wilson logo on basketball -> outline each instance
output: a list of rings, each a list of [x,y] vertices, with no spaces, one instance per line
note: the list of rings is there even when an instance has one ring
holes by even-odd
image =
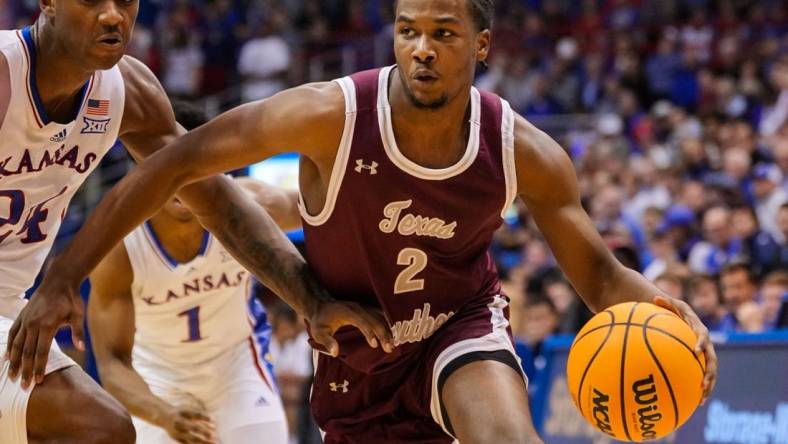
[[[594,396],[592,400],[593,406],[592,414],[596,422],[596,427],[603,432],[615,438],[610,422],[609,409],[608,403],[609,401],[609,396],[599,391],[598,389],[593,388]]]
[[[658,398],[653,376],[651,374],[646,378],[638,380],[633,383],[632,388],[635,398],[635,402],[642,407],[637,410],[637,416],[640,429],[640,434],[643,440],[652,440],[657,438],[657,433],[654,429],[663,416],[658,410]]]

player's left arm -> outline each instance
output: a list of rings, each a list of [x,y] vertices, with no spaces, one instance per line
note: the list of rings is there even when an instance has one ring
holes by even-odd
[[[282,230],[288,231],[298,229],[302,226],[300,213],[298,207],[298,191],[286,189],[268,184],[262,181],[249,177],[239,177],[234,180],[238,184],[249,194],[254,201],[261,205]]]
[[[292,271],[298,265],[294,263],[295,258],[301,258],[295,247],[285,236],[263,206],[258,203],[233,179],[220,173],[190,184],[178,190],[177,196],[198,218],[201,224],[212,233],[228,248],[238,244],[253,244],[254,248],[232,249],[233,253],[242,264],[258,263],[260,257],[266,257],[269,269],[250,269],[271,289],[287,288],[294,276],[282,270]],[[126,101],[120,138],[129,151],[138,160],[148,157],[187,132],[176,121],[172,106],[159,82],[146,66],[133,58],[126,57],[119,63],[126,87]]]
[[[698,338],[696,352],[704,351],[706,355],[707,368],[704,384],[705,399],[713,388],[716,377],[716,356],[706,328],[688,304],[668,296],[639,273],[624,266],[616,259],[607,247],[581,204],[577,179],[572,162],[565,152],[554,140],[521,117],[516,115],[514,129],[514,153],[518,193],[525,203],[564,272],[588,306],[596,312],[620,302],[631,301],[651,302],[676,312],[692,327]]]

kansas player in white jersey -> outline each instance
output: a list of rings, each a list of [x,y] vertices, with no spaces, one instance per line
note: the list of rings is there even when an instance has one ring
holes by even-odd
[[[89,173],[96,167],[103,156],[114,144],[119,134],[125,102],[125,92],[122,74],[117,66],[93,72],[79,88],[65,112],[45,106],[36,78],[39,70],[37,45],[32,27],[21,30],[0,32],[0,179],[0,346],[5,347],[8,333],[15,318],[24,306],[24,293],[32,285],[48,254],[71,199]],[[35,395],[31,401],[31,390],[9,381],[9,363],[0,357],[0,443],[28,443],[28,424],[31,441],[51,435],[46,424],[41,425],[40,415],[26,415],[27,404],[36,405],[42,402]],[[121,408],[74,368],[75,363],[60,351],[55,343],[50,351],[46,374],[64,369],[62,379],[55,378],[45,387],[54,394],[47,398],[51,400],[65,387],[73,383],[81,388],[74,391],[74,402],[84,401],[88,412],[105,421],[109,431],[115,429],[122,441],[127,420]],[[73,426],[91,425],[78,419]]]
[[[7,351],[0,359],[0,444],[59,442],[124,444],[136,442],[134,428],[127,412],[56,348],[50,347],[57,327],[70,322],[76,346],[83,349],[83,305],[77,287],[84,273],[69,271],[71,260],[51,260],[56,273],[47,274],[29,304],[25,305],[21,297],[32,284],[53,242],[71,196],[118,137],[135,158],[144,158],[186,132],[176,122],[167,96],[151,71],[140,62],[123,55],[138,12],[138,0],[108,0],[80,1],[40,0],[41,16],[30,29],[0,32],[0,349]],[[371,342],[376,336],[388,344],[391,338],[381,317],[366,316],[357,308],[330,298],[305,267],[305,262],[261,208],[229,179],[217,176],[193,184],[179,195],[199,217],[200,222],[233,248],[233,253],[310,322],[329,346],[337,347],[330,335],[343,324],[361,326]],[[255,254],[247,254],[233,244],[255,245]],[[84,245],[69,245],[66,250],[80,250]]]
[[[255,443],[285,444],[287,440],[287,423],[268,363],[262,358],[267,352],[271,332],[262,305],[252,294],[252,277],[215,238],[202,228],[196,218],[176,200],[172,200],[154,217],[128,235],[97,267],[91,275],[92,290],[88,307],[88,319],[102,385],[133,414],[139,444],[161,444],[213,442],[238,444]],[[295,192],[273,190],[261,183],[243,179],[284,230],[299,226]]]

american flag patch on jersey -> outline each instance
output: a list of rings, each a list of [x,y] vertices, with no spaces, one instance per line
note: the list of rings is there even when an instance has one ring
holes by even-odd
[[[90,115],[99,116],[107,116],[109,113],[110,100],[102,100],[88,99],[87,103],[86,114]]]

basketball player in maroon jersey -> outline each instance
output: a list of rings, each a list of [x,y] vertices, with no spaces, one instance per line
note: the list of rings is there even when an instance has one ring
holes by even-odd
[[[658,303],[679,313],[694,329],[708,361],[704,389],[707,396],[716,379],[716,358],[706,330],[689,306],[664,294],[639,274],[622,266],[608,251],[582,207],[571,161],[558,144],[511,110],[504,100],[472,88],[476,62],[485,61],[490,47],[492,0],[399,0],[394,31],[397,66],[359,73],[334,82],[305,85],[230,111],[151,156],[117,186],[99,206],[78,238],[93,242],[79,250],[69,250],[52,279],[62,275],[83,276],[110,247],[166,201],[178,188],[213,173],[232,169],[293,149],[301,153],[300,206],[305,228],[308,262],[335,298],[382,306],[398,347],[390,354],[364,346],[364,337],[346,328],[337,332],[341,353],[318,354],[311,402],[313,412],[329,443],[450,443],[540,443],[529,415],[526,382],[514,355],[508,327],[507,304],[488,250],[493,231],[500,225],[502,213],[518,194],[527,204],[561,266],[588,305],[596,311],[619,302],[635,300]]]

